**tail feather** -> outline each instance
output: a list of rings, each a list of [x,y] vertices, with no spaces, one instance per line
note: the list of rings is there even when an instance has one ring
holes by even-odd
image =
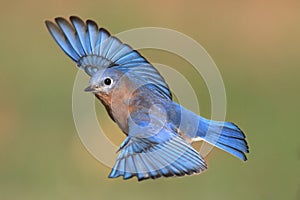
[[[200,118],[199,128],[198,131],[197,136],[201,137],[203,140],[229,153],[235,156],[244,161],[246,161],[247,160],[246,153],[249,153],[249,148],[247,143],[245,134],[244,134],[238,126],[231,122],[222,122],[204,119],[205,118]]]

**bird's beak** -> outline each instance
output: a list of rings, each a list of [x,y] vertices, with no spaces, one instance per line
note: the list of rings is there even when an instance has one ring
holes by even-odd
[[[95,88],[94,88],[90,86],[89,86],[83,90],[86,92],[95,92]]]

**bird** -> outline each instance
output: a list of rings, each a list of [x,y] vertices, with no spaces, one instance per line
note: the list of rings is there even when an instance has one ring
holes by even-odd
[[[178,177],[188,175],[196,175],[203,172],[208,168],[205,159],[193,148],[192,143],[201,140],[229,153],[243,161],[247,160],[246,154],[250,152],[244,132],[235,124],[231,122],[223,122],[205,118],[185,108],[174,101],[168,85],[157,69],[144,57],[136,50],[109,33],[105,28],[99,27],[95,21],[89,19],[84,22],[80,17],[70,15],[69,19],[58,17],[53,20],[45,20],[46,26],[51,35],[59,46],[76,64],[79,68],[83,70],[90,76],[89,86],[84,90],[93,94],[101,101],[110,117],[119,127],[127,137],[121,144],[117,152],[118,154],[116,161],[108,177],[112,178],[123,177],[124,180],[136,177],[138,181],[163,177]]]

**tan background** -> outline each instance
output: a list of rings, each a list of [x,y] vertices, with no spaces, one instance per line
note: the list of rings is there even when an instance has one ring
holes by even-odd
[[[74,199],[150,199],[278,199],[300,199],[300,173],[299,99],[300,6],[299,1],[216,1],[136,1],[121,2],[103,1],[47,1],[30,0],[28,1],[2,1],[0,8],[0,47],[1,59],[0,88],[1,92],[0,107],[0,199]],[[81,143],[75,129],[72,116],[71,99],[73,83],[77,70],[73,62],[65,56],[53,41],[44,25],[44,20],[60,16],[68,17],[75,14],[85,19],[90,17],[114,33],[137,27],[152,26],[171,28],[191,36],[205,47],[219,67],[226,86],[228,105],[227,119],[236,122],[246,132],[251,151],[248,163],[243,163],[237,159],[219,150],[214,150],[207,159],[209,170],[202,175],[182,178],[162,179],[138,183],[134,180],[124,181],[120,179],[112,180],[107,178],[110,169],[97,162],[85,149]],[[173,66],[191,80],[200,101],[202,115],[209,117],[210,113],[209,95],[201,77],[193,77],[193,71],[187,62],[169,53],[151,50],[146,50],[142,53],[151,61]],[[101,105],[97,104],[99,118],[111,135],[108,136],[118,145],[124,137],[108,118]]]

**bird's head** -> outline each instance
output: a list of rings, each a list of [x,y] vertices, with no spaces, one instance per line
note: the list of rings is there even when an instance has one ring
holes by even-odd
[[[105,68],[107,69],[100,70],[92,76],[89,82],[89,86],[84,90],[87,92],[98,93],[108,95],[114,91],[117,87],[120,87],[120,82],[124,82],[124,75],[120,71],[109,68]]]
[[[97,97],[103,100],[107,100],[112,98],[116,99],[115,100],[121,96],[125,97],[129,95],[132,91],[131,92],[132,89],[133,81],[130,81],[129,77],[121,71],[116,69],[110,68],[106,68],[104,69],[98,70],[91,78],[89,84],[89,85],[85,90],[86,92],[90,92],[94,93]]]
[[[115,81],[116,78],[111,74],[107,73],[106,74],[104,70],[100,70],[92,76],[89,82],[89,86],[86,88],[85,89],[86,92],[99,93],[107,93],[111,90],[112,90],[115,84],[116,84]]]

